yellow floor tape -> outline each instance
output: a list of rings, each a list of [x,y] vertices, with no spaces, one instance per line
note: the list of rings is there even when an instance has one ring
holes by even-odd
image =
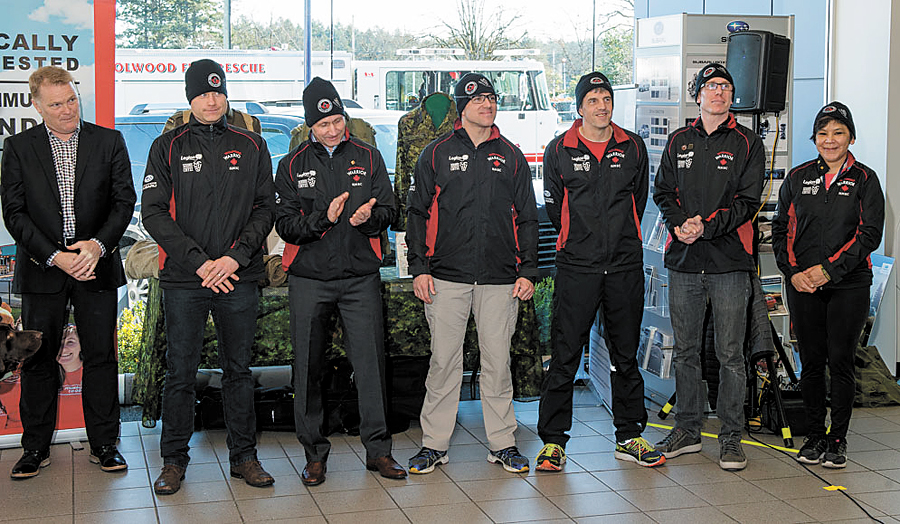
[[[741,440],[742,444],[764,448],[769,447],[791,453],[796,453],[800,450],[785,447],[768,444],[764,444],[753,441]],[[673,429],[673,426],[663,425],[664,424],[647,423],[648,426],[669,430]],[[710,433],[701,432],[701,435],[706,437],[718,439],[718,436]]]
[[[741,443],[753,446],[765,448],[769,447],[790,453],[796,453],[800,450],[768,444],[759,443],[754,441],[741,440]],[[846,491],[847,488],[843,486],[837,486],[832,485],[828,486],[824,486],[823,489],[830,491]],[[673,429],[673,426],[653,423],[649,423],[646,425],[657,428],[669,430]],[[701,432],[701,435],[710,438],[718,439],[718,436],[711,433]]]

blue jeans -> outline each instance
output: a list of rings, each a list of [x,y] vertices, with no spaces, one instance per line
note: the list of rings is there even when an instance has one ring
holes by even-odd
[[[160,450],[164,463],[186,467],[189,461],[189,443],[194,427],[196,376],[199,364],[207,318],[212,313],[218,344],[219,365],[223,370],[222,393],[230,461],[233,465],[256,459],[256,420],[254,408],[254,385],[249,367],[256,325],[258,301],[257,283],[235,283],[233,292],[217,294],[208,289],[163,289],[163,295],[167,332],[167,369],[162,408],[162,429]]]
[[[750,290],[749,273],[737,271],[719,274],[687,273],[669,270],[669,300],[675,343],[673,359],[676,382],[676,426],[688,431],[693,437],[699,437],[703,421],[703,410],[705,399],[702,377],[701,360],[703,325],[707,303],[711,305],[714,328],[716,356],[720,364],[717,409],[717,415],[721,422],[719,438],[740,438],[744,421],[743,407],[746,390],[746,368],[743,349],[746,331]]]

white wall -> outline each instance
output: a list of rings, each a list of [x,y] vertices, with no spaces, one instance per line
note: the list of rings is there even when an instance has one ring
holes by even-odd
[[[891,86],[900,86],[900,8],[892,9],[892,0],[866,0],[864,9],[858,0],[831,0],[831,29],[826,94],[826,100],[838,100],[850,106],[857,132],[857,142],[850,148],[856,158],[876,171],[886,195],[886,215],[884,240],[878,251],[895,258],[899,256],[898,233],[900,226],[900,179],[896,174],[900,167],[900,130],[897,126],[900,118],[900,97],[890,97]],[[871,343],[877,345],[890,370],[895,372],[899,352],[897,347],[899,318],[897,306],[900,290],[896,288],[886,291]],[[894,273],[900,272],[900,265],[895,260]]]

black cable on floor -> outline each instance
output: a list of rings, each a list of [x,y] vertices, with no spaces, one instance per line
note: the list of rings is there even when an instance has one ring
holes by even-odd
[[[772,449],[790,458],[802,466],[806,471],[814,476],[825,484],[831,486],[835,486],[833,484],[808,467],[808,465],[798,461],[797,462],[794,456],[767,443],[761,441],[753,434],[759,430],[753,431],[748,431],[748,436],[761,445],[767,448]],[[883,522],[872,515],[851,495],[844,489],[835,489],[839,491],[865,513],[872,521],[884,524]]]

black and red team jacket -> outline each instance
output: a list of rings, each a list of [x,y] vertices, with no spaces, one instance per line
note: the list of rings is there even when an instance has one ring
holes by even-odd
[[[389,177],[381,154],[375,147],[351,136],[345,131],[345,138],[335,149],[331,158],[323,145],[310,138],[286,155],[279,163],[275,179],[277,197],[275,227],[277,233],[286,243],[282,260],[283,267],[288,274],[325,281],[368,275],[378,271],[382,260],[380,235],[396,217],[398,211]],[[351,226],[349,219],[360,206],[368,202],[371,198],[377,199],[369,219],[358,226]],[[327,217],[327,210],[332,200],[347,191],[349,196],[337,221],[333,224]]]
[[[160,284],[163,288],[200,289],[203,281],[195,272],[205,262],[227,255],[240,264],[236,274],[243,281],[257,281],[265,276],[262,253],[266,238],[272,227],[274,215],[274,196],[271,161],[266,143],[258,134],[226,124],[225,118],[214,124],[201,124],[192,115],[188,123],[163,134],[153,142],[148,157],[141,200],[143,225],[159,245]]]
[[[566,133],[555,138],[545,149],[543,163],[545,204],[551,222],[558,232],[556,264],[578,272],[605,273],[642,268],[642,245],[640,221],[647,201],[649,181],[648,155],[643,140],[637,135],[612,124],[613,132],[602,158],[597,160],[579,137],[579,129],[584,121],[578,118]]]
[[[870,254],[881,242],[885,213],[885,202],[880,182],[874,171],[854,159],[852,153],[848,153],[846,164],[826,191],[824,178],[829,168],[821,157],[795,167],[786,178],[781,187],[776,215],[773,221],[773,247],[778,267],[787,278],[810,267],[821,264],[832,280],[823,287],[839,289],[870,286],[872,282]]]
[[[454,130],[429,144],[422,152],[417,162],[408,195],[407,241],[409,269],[412,275],[429,274],[436,278],[453,282],[475,284],[512,284],[520,276],[535,282],[537,276],[538,219],[531,173],[524,155],[493,126],[490,137],[476,148],[457,119]]]
[[[718,273],[755,270],[752,254],[754,241],[751,220],[759,208],[764,175],[764,146],[758,136],[746,127],[737,123],[733,114],[729,114],[727,120],[709,135],[704,129],[700,118],[670,134],[658,168],[655,183],[654,201],[661,211],[669,233],[664,261],[668,269],[692,273]],[[690,245],[679,241],[674,232],[675,227],[681,226],[689,217],[699,216],[703,219],[704,231],[702,237]]]

